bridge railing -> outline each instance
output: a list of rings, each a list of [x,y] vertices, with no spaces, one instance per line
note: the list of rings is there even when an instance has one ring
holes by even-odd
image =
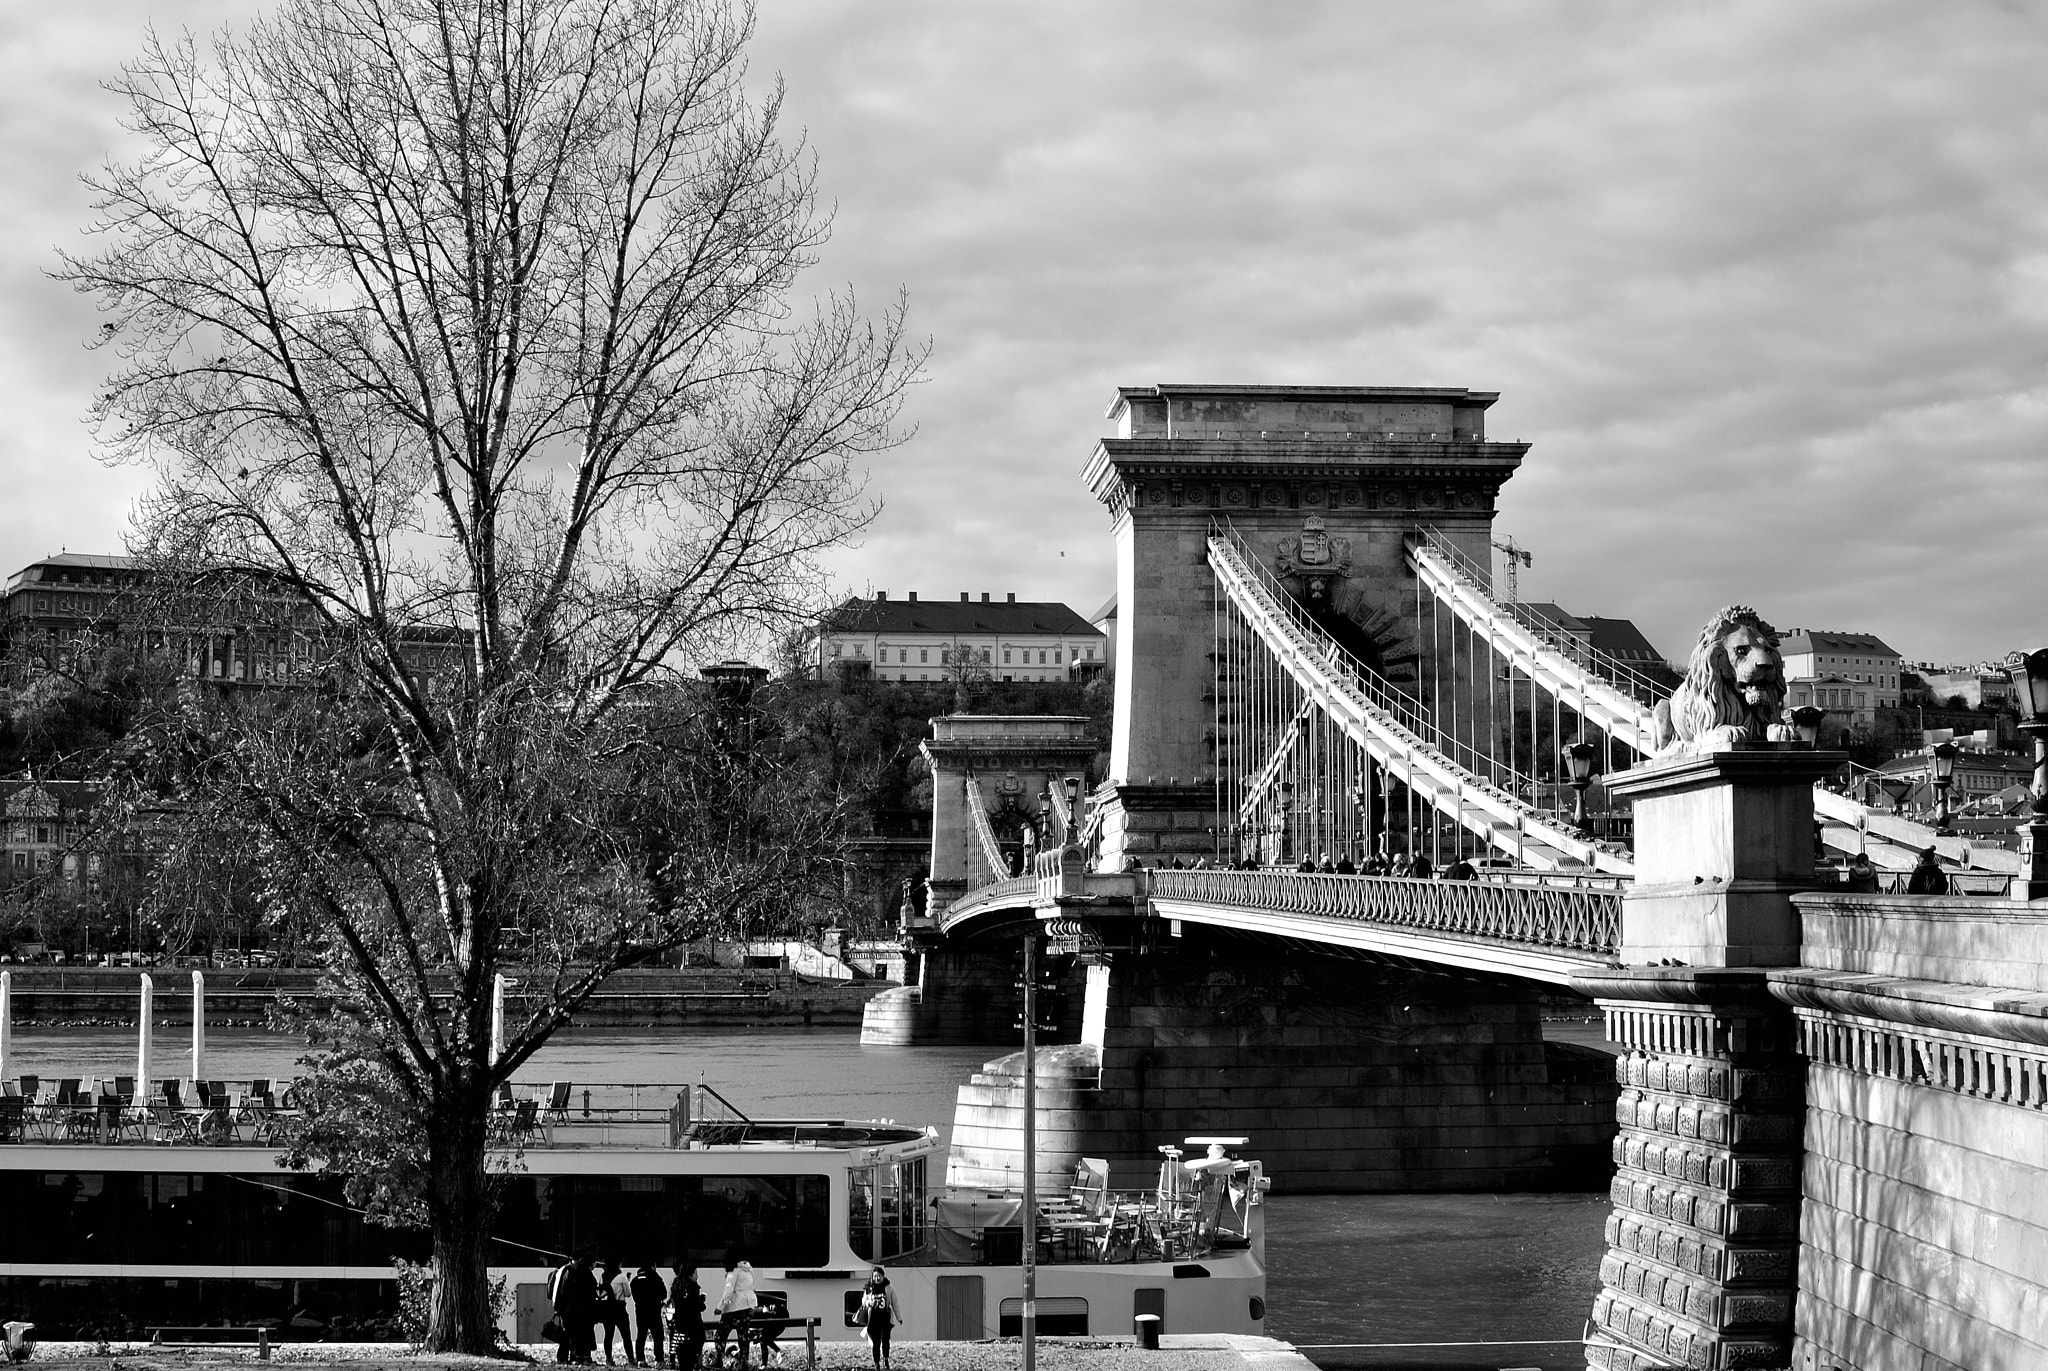
[[[1622,895],[1618,885],[1484,880],[1450,881],[1260,871],[1158,870],[1146,872],[1151,897],[1358,921],[1461,936],[1611,956],[1620,943]]]

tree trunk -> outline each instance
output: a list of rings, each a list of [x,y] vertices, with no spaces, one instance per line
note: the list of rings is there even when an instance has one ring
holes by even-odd
[[[430,1315],[424,1348],[433,1352],[491,1354],[496,1344],[488,1264],[491,1204],[485,1169],[488,1093],[459,1087],[442,1089],[429,1115],[429,1168],[431,1180],[428,1203],[431,1219],[433,1280]]]

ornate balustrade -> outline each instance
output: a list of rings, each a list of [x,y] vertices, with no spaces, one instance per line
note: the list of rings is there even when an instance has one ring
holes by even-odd
[[[971,891],[952,903],[943,914],[943,926],[949,926],[961,919],[992,909],[1031,906],[1039,888],[1037,874],[1027,874],[991,882]]]
[[[1146,872],[1150,895],[1159,898],[1357,921],[1501,942],[1611,956],[1620,943],[1621,883],[1530,883],[1487,880],[1447,881],[1260,871],[1160,870]]]

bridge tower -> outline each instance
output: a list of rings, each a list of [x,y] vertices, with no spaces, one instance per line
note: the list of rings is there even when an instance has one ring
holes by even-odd
[[[1117,550],[1118,642],[1114,734],[1107,786],[1096,795],[1103,821],[1101,870],[1114,871],[1160,855],[1211,853],[1236,798],[1215,793],[1220,750],[1233,742],[1217,736],[1212,657],[1218,587],[1206,563],[1206,539],[1219,521],[1231,524],[1321,626],[1394,683],[1413,683],[1424,660],[1436,680],[1452,677],[1415,621],[1414,575],[1404,561],[1404,535],[1430,528],[1479,566],[1489,565],[1496,498],[1528,450],[1526,444],[1487,441],[1483,419],[1498,393],[1452,388],[1155,385],[1120,388],[1107,414],[1117,433],[1100,441],[1084,473],[1090,489],[1110,510]]]

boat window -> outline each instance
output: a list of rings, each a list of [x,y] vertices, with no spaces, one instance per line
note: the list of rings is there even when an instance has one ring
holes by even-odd
[[[239,1175],[164,1173],[0,1172],[0,1264],[88,1263],[118,1265],[179,1264],[259,1266],[388,1266],[395,1255],[418,1259],[427,1255],[424,1235],[367,1225],[345,1199],[340,1179],[313,1175]]]
[[[634,1264],[717,1266],[733,1254],[760,1266],[820,1266],[830,1260],[829,1182],[824,1175],[757,1176],[536,1176],[529,1174],[504,1178],[494,1228],[494,1265],[550,1265],[581,1249],[614,1256]]]
[[[853,1251],[866,1260],[879,1261],[922,1249],[928,1241],[927,1222],[926,1157],[849,1169],[849,1238]]]

